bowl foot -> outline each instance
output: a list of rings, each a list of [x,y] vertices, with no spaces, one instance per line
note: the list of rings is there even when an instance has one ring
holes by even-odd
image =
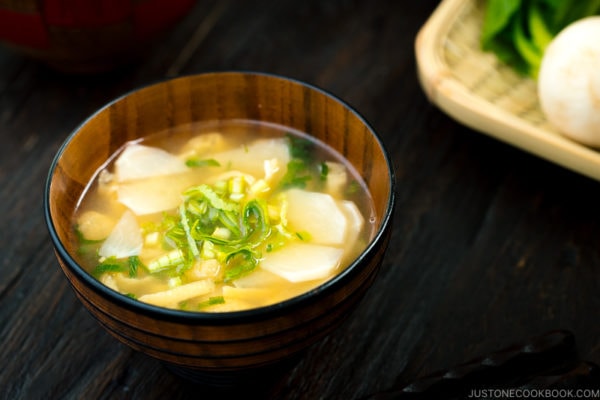
[[[262,389],[267,390],[278,382],[280,378],[294,368],[301,357],[296,356],[270,365],[232,371],[214,371],[184,367],[172,364],[164,363],[165,368],[173,374],[194,384],[200,385],[218,391],[232,391],[243,390],[247,395],[249,390],[254,392]]]

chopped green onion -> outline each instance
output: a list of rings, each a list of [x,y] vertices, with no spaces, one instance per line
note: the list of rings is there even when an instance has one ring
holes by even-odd
[[[96,266],[92,272],[92,275],[97,278],[101,277],[105,273],[121,272],[125,272],[129,269],[125,266],[123,262],[119,262],[115,257],[109,257]]]
[[[226,264],[226,268],[224,278],[224,282],[230,282],[241,277],[255,269],[258,263],[258,257],[251,251],[247,249],[241,249],[227,255],[225,260]]]
[[[223,296],[214,296],[207,298],[209,299],[198,304],[198,308],[202,308],[213,305],[220,304],[224,304],[225,300]]]
[[[329,172],[329,168],[326,162],[322,162],[319,166],[320,172],[320,179],[323,181],[327,180],[327,177]]]
[[[220,166],[220,164],[217,160],[211,159],[204,159],[190,158],[185,161],[186,166],[191,167],[195,167],[214,166]]]
[[[129,272],[129,277],[133,277],[131,278],[137,277],[139,266],[142,265],[141,261],[138,256],[131,256],[128,258]]]
[[[313,157],[314,151],[314,143],[308,139],[296,136],[292,134],[285,135],[289,142],[289,152],[292,158],[296,158],[305,161],[311,161]]]
[[[185,203],[182,203],[179,208],[179,212],[181,220],[182,225],[185,232],[186,237],[189,248],[194,258],[198,258],[200,254],[196,242],[192,236],[190,230],[188,219],[186,214]]]
[[[116,259],[115,257],[111,257],[107,258],[97,265],[92,272],[92,276],[99,277],[106,273],[123,273],[128,272],[129,277],[133,278],[137,276],[139,267],[143,265],[140,260],[138,256],[132,256],[122,259]]]
[[[301,188],[305,188],[308,181],[310,181],[312,177],[309,172],[306,162],[301,159],[293,158],[287,164],[287,169],[279,185],[284,189],[292,188],[294,187]]]
[[[149,272],[154,273],[163,271],[174,268],[180,265],[185,264],[185,258],[184,253],[182,249],[178,248],[152,261],[148,264],[147,268]]]

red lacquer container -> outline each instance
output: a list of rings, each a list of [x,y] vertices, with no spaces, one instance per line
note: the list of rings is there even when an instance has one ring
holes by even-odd
[[[131,60],[141,50],[183,18],[195,4],[196,0],[0,0],[0,43],[14,50],[66,72],[96,72],[110,70]]]

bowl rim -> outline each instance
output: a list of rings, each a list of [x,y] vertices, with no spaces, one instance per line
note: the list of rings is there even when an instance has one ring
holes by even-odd
[[[359,271],[358,266],[364,262],[370,254],[376,252],[392,220],[396,194],[396,184],[394,167],[386,147],[378,134],[361,114],[351,105],[337,96],[315,85],[293,78],[273,73],[244,70],[225,70],[186,74],[171,78],[166,78],[137,86],[110,100],[87,117],[68,134],[57,151],[50,165],[44,189],[43,208],[45,222],[56,253],[73,274],[89,288],[121,307],[149,317],[176,322],[182,321],[200,323],[236,324],[270,318],[287,310],[300,308],[312,299],[326,295],[334,287],[341,285]],[[50,210],[50,190],[53,175],[66,148],[81,129],[84,126],[112,105],[139,91],[180,79],[187,79],[211,75],[228,75],[259,76],[271,79],[288,81],[319,93],[340,104],[361,121],[372,135],[382,151],[389,177],[389,194],[379,227],[366,247],[355,260],[333,277],[310,290],[301,294],[273,304],[239,311],[213,312],[191,311],[172,309],[144,303],[126,296],[107,287],[78,264],[65,248],[57,234]]]

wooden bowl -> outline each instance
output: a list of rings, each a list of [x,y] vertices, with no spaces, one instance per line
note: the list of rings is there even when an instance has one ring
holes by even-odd
[[[81,0],[71,1],[49,0],[21,0],[17,1],[0,1],[0,43],[13,50],[35,59],[42,61],[58,70],[70,73],[91,73],[107,71],[132,60],[134,56],[154,39],[172,27],[186,15],[195,4],[197,0]]]
[[[119,340],[137,350],[163,361],[181,374],[189,377],[206,375],[217,376],[240,373],[276,363],[297,354],[329,333],[353,311],[375,278],[389,240],[394,202],[394,173],[387,153],[377,135],[359,115],[340,100],[314,87],[293,80],[271,75],[252,73],[226,72],[187,76],[148,86],[117,99],[95,113],[71,134],[59,151],[50,169],[44,199],[45,217],[59,263],[79,299],[104,328]],[[136,301],[109,289],[86,272],[76,261],[76,239],[71,218],[84,189],[96,171],[125,142],[191,122],[214,120],[243,119],[276,123],[303,131],[325,142],[347,158],[362,176],[373,198],[377,221],[374,237],[359,257],[340,274],[310,292],[274,305],[243,311],[219,313],[187,312],[157,307]]]

